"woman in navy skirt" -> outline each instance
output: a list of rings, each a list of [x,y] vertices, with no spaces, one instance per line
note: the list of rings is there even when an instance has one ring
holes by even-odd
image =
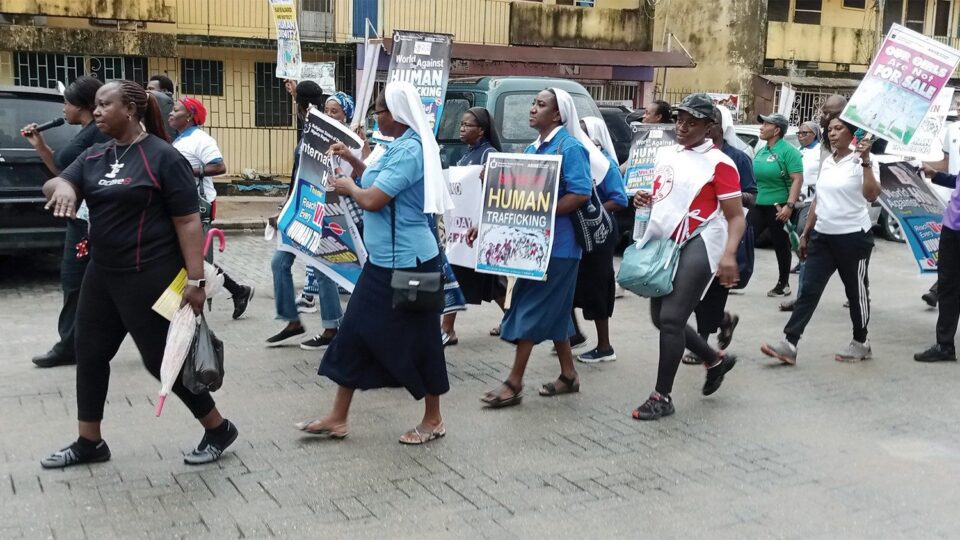
[[[525,154],[562,154],[560,187],[558,193],[552,250],[545,281],[518,279],[514,288],[510,307],[505,314],[501,329],[501,338],[517,344],[513,367],[507,379],[498,387],[486,393],[481,399],[490,409],[518,405],[522,399],[523,375],[533,347],[542,341],[553,340],[560,363],[561,373],[556,381],[543,385],[538,392],[544,396],[579,392],[580,381],[574,366],[569,338],[574,332],[571,314],[581,249],[575,238],[570,214],[588,201],[593,188],[592,152],[598,155],[598,172],[602,178],[610,164],[581,131],[572,97],[562,89],[551,88],[540,92],[536,97],[530,111],[529,124],[539,132],[539,138],[525,149]],[[590,143],[590,149],[581,142],[581,138]],[[471,230],[470,236],[475,238],[475,231]]]
[[[364,239],[369,256],[350,300],[339,331],[322,358],[318,374],[328,377],[339,385],[332,409],[326,416],[311,422],[301,422],[295,427],[308,433],[339,438],[347,436],[349,408],[355,391],[387,387],[405,387],[416,400],[425,398],[425,414],[418,425],[399,438],[403,444],[422,444],[446,435],[440,410],[440,395],[450,390],[440,333],[440,314],[397,311],[392,306],[391,276],[394,269],[432,273],[441,269],[441,259],[436,240],[427,221],[452,205],[443,180],[438,148],[414,86],[404,82],[392,82],[376,100],[374,113],[383,134],[394,138],[378,162],[364,171],[360,187],[350,178],[336,178],[335,185],[338,194],[352,197],[364,211]]]

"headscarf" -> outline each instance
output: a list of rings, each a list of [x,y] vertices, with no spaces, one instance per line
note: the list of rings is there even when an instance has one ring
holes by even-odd
[[[608,154],[610,158],[617,160],[617,154],[605,122],[598,117],[583,117],[581,120],[586,126],[587,133],[590,138],[600,144],[601,149]]]
[[[424,166],[424,212],[428,214],[440,214],[455,207],[444,181],[438,145],[433,132],[426,117],[421,99],[416,89],[411,83],[403,81],[395,81],[387,84],[385,88],[385,98],[388,109],[395,120],[410,127],[421,138]]]
[[[334,101],[340,105],[344,112],[346,117],[346,122],[349,123],[352,121],[354,115],[355,105],[353,98],[347,94],[341,91],[339,91],[327,98],[326,102]]]
[[[717,107],[721,116],[721,125],[723,133],[723,138],[726,143],[739,150],[745,153],[751,158],[755,155],[753,148],[738,137],[735,130],[732,114],[728,108],[724,106]]]
[[[207,111],[202,102],[194,98],[188,97],[183,97],[179,99],[179,101],[191,115],[194,123],[199,126],[204,124],[207,116]]]
[[[815,140],[815,142],[820,142],[822,139],[822,132],[819,123],[811,120],[801,124],[801,128],[805,126],[813,132]]]
[[[496,150],[500,152],[501,148],[499,138],[493,126],[491,117],[489,111],[483,107],[473,107],[467,110],[467,112],[474,116],[478,123],[478,126],[484,131],[485,137]]]
[[[556,97],[558,107],[563,125],[568,132],[572,136],[585,146],[589,154],[591,175],[597,185],[601,183],[605,177],[610,165],[609,161],[596,146],[588,135],[581,129],[578,116],[572,96],[567,92],[558,88],[550,88]]]

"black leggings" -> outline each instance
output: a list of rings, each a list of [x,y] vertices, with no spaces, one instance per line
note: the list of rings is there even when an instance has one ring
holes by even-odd
[[[702,237],[698,236],[686,244],[680,254],[677,272],[673,281],[674,289],[668,296],[651,299],[651,315],[653,323],[660,332],[659,343],[659,363],[656,392],[669,395],[685,349],[689,350],[710,366],[716,362],[716,354],[707,343],[687,322],[697,306],[713,275],[711,271],[705,245]]]
[[[128,333],[132,336],[147,370],[155,377],[159,379],[169,322],[153,310],[152,306],[184,265],[178,256],[145,264],[142,272],[120,272],[107,270],[90,261],[81,289],[77,317],[76,343],[77,357],[77,389],[78,421],[96,422],[102,421],[110,374],[110,363]],[[185,388],[178,377],[172,390],[187,406],[196,418],[202,418],[212,411],[215,405],[209,393],[194,394]]]
[[[784,224],[776,219],[778,211],[776,205],[758,205],[748,213],[748,219],[754,230],[755,237],[759,238],[765,230],[769,229],[770,237],[774,247],[778,264],[778,285],[787,285],[789,281],[789,275],[792,259],[791,247],[788,233],[784,229]]]

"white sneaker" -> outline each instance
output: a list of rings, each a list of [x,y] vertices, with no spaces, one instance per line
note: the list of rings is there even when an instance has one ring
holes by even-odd
[[[863,343],[852,340],[844,350],[836,354],[835,360],[839,362],[855,362],[872,359],[872,352],[869,341],[868,339]]]
[[[308,295],[301,293],[296,302],[298,313],[314,313],[318,311],[316,295]]]

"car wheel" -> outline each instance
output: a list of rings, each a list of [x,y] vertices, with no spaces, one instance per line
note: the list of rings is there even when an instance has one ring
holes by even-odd
[[[898,220],[892,216],[884,209],[881,214],[878,220],[882,236],[887,240],[895,242],[904,243],[905,239],[902,229]]]

